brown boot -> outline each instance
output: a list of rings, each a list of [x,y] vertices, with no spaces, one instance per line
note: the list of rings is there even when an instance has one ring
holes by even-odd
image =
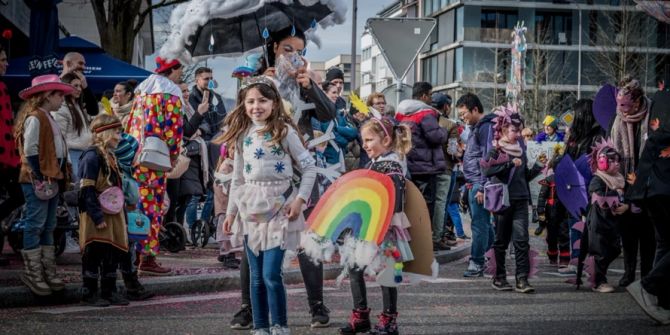
[[[65,285],[61,278],[58,278],[56,273],[55,250],[55,246],[41,246],[42,257],[41,261],[44,268],[44,277],[45,281],[52,291],[60,291],[64,289]]]
[[[46,296],[52,294],[52,290],[44,280],[43,266],[41,260],[41,251],[40,247],[35,249],[21,251],[24,262],[24,271],[20,277],[23,283],[27,285],[34,294],[41,296]]]
[[[139,272],[144,275],[163,276],[171,275],[173,271],[169,268],[162,267],[156,260],[155,256],[146,256],[142,261],[139,268]]]

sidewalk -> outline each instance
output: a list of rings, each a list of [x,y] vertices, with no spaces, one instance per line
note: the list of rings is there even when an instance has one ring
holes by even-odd
[[[167,252],[159,254],[158,260],[162,265],[173,269],[173,275],[163,277],[141,276],[140,280],[147,289],[157,295],[173,295],[192,294],[239,289],[240,283],[239,270],[225,270],[222,265],[217,259],[219,247],[215,244],[208,244],[205,248],[187,249],[175,254]],[[78,302],[80,298],[81,278],[81,256],[78,252],[74,253],[65,253],[57,258],[58,272],[63,278],[67,285],[64,291],[48,297],[40,297],[33,295],[29,289],[20,281],[19,276],[23,269],[23,265],[20,255],[16,255],[6,246],[2,253],[10,259],[10,266],[0,267],[0,308],[33,306],[38,305],[58,305]],[[435,257],[438,263],[442,264],[451,262],[467,256],[470,252],[470,243],[461,241],[458,246],[454,247],[450,250],[436,253]],[[294,259],[284,273],[284,281],[288,284],[302,283],[302,279],[297,261]],[[324,264],[324,280],[333,280],[339,275],[342,269],[337,263]],[[117,283],[120,289],[124,289],[120,274]]]

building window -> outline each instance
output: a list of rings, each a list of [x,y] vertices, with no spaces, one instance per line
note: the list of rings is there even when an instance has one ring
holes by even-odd
[[[516,11],[511,11],[496,9],[485,9],[481,11],[481,28],[513,29],[516,24],[518,20],[518,15]]]
[[[371,52],[372,48],[370,47],[368,47],[362,50],[362,60],[364,61],[371,58]]]
[[[423,1],[424,15],[426,17],[430,16],[446,7],[452,3],[456,2],[458,0],[425,0]]]
[[[572,13],[567,12],[537,12],[535,16],[535,34],[536,42],[544,44],[571,44],[572,24]]]

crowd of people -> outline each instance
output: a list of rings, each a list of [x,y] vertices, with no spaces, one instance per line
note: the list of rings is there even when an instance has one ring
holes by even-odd
[[[38,76],[18,95],[24,102],[16,117],[0,81],[2,165],[6,189],[20,189],[23,197],[2,204],[16,208],[25,201],[22,280],[36,295],[48,295],[65,287],[56,270],[53,235],[58,194],[76,185],[79,196],[79,242],[82,253],[83,303],[93,306],[123,305],[152,297],[139,282],[138,274],[167,275],[173,271],[156,261],[160,250],[158,235],[164,222],[180,222],[192,227],[197,220],[216,221],[222,266],[240,271],[242,302],[230,325],[234,329],[252,329],[257,334],[288,334],[287,299],[282,279],[282,264],[287,250],[295,251],[306,288],[312,328],[329,327],[330,318],[323,296],[323,263],[305,252],[301,240],[306,220],[325,191],[338,176],[355,169],[369,169],[390,176],[399,194],[409,180],[421,190],[431,219],[433,251],[448,250],[460,241],[471,241],[471,254],[464,277],[482,277],[487,266],[494,264],[492,287],[500,291],[535,292],[529,281],[532,271],[528,228],[531,220],[538,219],[537,235],[547,229],[547,257],[563,274],[583,263],[587,253],[595,259],[594,292],[614,292],[607,279],[607,268],[623,248],[625,272],[618,285],[627,288],[648,314],[661,323],[670,324],[669,261],[667,218],[670,190],[663,178],[670,174],[667,100],[651,101],[638,81],[626,77],[620,84],[616,116],[609,129],[603,129],[594,118],[591,99],[581,99],[574,104],[575,121],[563,133],[555,116],[545,118],[543,131],[535,137],[514,105],[500,106],[487,114],[476,94],[465,93],[454,103],[449,95],[434,91],[429,82],[415,82],[411,98],[400,102],[391,113],[383,94],[373,92],[367,99],[367,106],[380,114],[350,108],[342,95],[344,73],[338,68],[329,69],[324,79],[310,71],[304,52],[306,40],[303,32],[288,29],[274,33],[256,74],[242,81],[234,109],[226,112],[222,97],[214,91],[213,69],[198,67],[192,86],[182,81],[183,65],[177,60],[157,59],[157,70],[143,82],[125,81],[114,86],[109,111],[95,99],[84,76],[85,58],[75,51],[64,56],[62,74]],[[351,316],[339,333],[398,334],[398,289],[391,283],[382,284],[383,309],[375,326],[371,324],[364,277],[367,263],[348,266],[353,304]],[[575,160],[587,154],[592,178],[587,188],[590,206],[577,217],[567,212],[557,195],[554,172],[563,156]],[[399,196],[384,245],[398,251],[407,240],[409,223]],[[564,150],[529,163],[526,146],[529,141],[563,143]],[[515,260],[515,285],[508,284],[505,262],[511,241]],[[542,173],[540,197],[534,199],[528,186]],[[121,270],[127,295],[116,292],[117,270]],[[470,212],[471,236],[465,234],[461,214]],[[397,264],[413,259],[410,251],[392,257]],[[639,250],[642,281],[634,281]],[[0,72],[7,68],[6,55],[0,48]],[[573,245],[576,238],[581,238],[581,253]],[[454,106],[460,120],[449,119]],[[586,227],[577,229],[583,216]],[[490,249],[494,263],[486,258]]]

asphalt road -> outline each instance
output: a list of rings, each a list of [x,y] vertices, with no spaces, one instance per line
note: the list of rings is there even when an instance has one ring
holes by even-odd
[[[642,334],[670,334],[670,327],[659,327],[646,317],[625,290],[619,289],[613,294],[598,294],[586,289],[577,291],[547,263],[544,257],[539,257],[539,276],[531,280],[537,291],[534,295],[511,292],[497,292],[491,288],[489,278],[466,279],[462,277],[466,259],[441,266],[439,278],[433,282],[401,287],[399,293],[399,325],[402,334]],[[232,331],[227,325],[240,304],[239,293],[230,291],[199,295],[159,297],[126,307],[97,309],[75,305],[8,309],[0,310],[0,334],[189,334],[247,334],[247,331]],[[309,329],[309,320],[305,290],[299,285],[289,286],[289,324],[293,334],[337,334],[337,327],[347,321],[351,306],[351,298],[346,280],[339,289],[334,282],[326,283],[326,304],[331,310],[332,328],[316,330]],[[368,299],[374,314],[378,314],[381,308],[381,291],[371,286]],[[621,275],[622,260],[618,259],[610,268],[610,282],[616,283]],[[533,237],[533,246],[542,251],[541,239]]]

